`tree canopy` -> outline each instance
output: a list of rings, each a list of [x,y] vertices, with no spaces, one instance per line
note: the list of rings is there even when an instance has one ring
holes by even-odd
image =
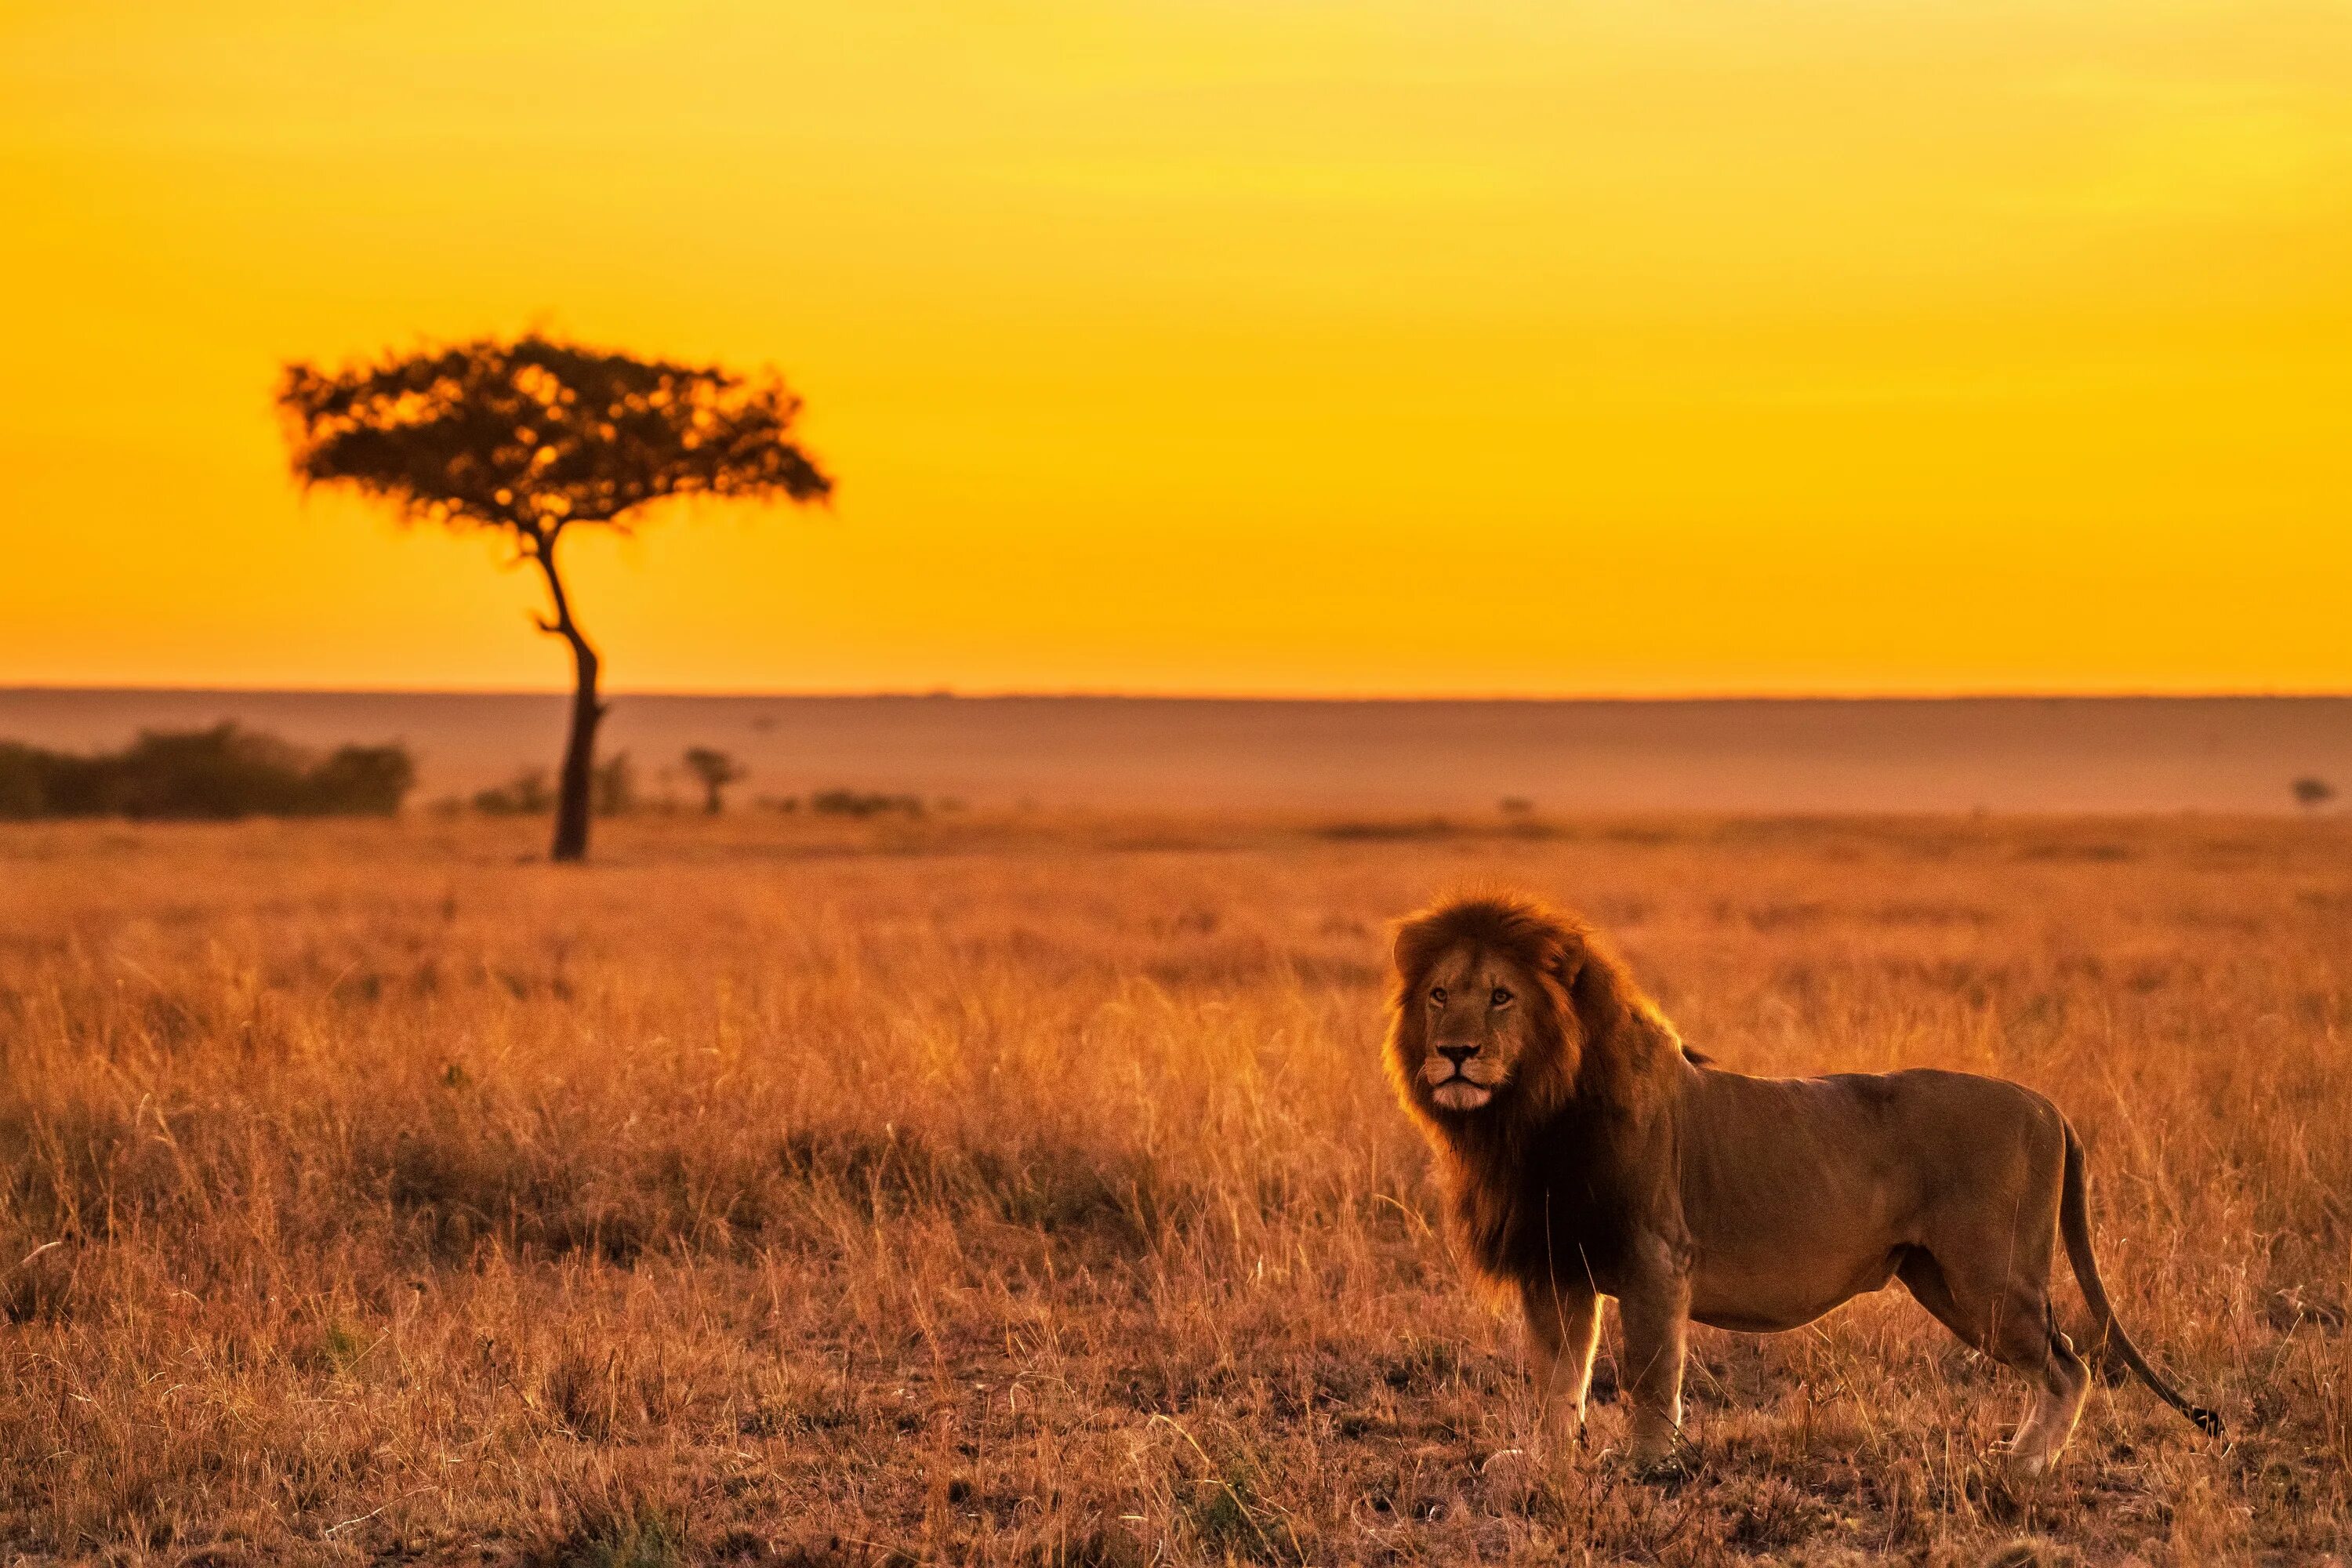
[[[531,334],[509,342],[488,339],[325,371],[302,363],[287,366],[277,399],[288,420],[293,470],[305,484],[349,483],[391,500],[406,518],[460,527],[505,528],[536,539],[572,523],[610,523],[649,500],[691,495],[818,500],[829,496],[833,482],[788,435],[802,405],[772,372],[751,377],[716,367],[648,360],[569,344]]]

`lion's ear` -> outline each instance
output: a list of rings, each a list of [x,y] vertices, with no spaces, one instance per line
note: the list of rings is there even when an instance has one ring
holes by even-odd
[[[1424,911],[1398,921],[1394,929],[1391,957],[1395,975],[1402,980],[1416,977],[1434,960],[1444,940],[1444,927],[1439,911]]]
[[[1423,922],[1415,920],[1397,922],[1391,944],[1391,960],[1393,973],[1400,977],[1410,975],[1413,972],[1423,942]]]
[[[1564,990],[1572,990],[1576,980],[1585,965],[1587,955],[1581,943],[1572,941],[1563,941],[1549,955],[1544,966]]]

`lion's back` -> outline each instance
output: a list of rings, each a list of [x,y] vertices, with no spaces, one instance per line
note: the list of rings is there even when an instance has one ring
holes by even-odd
[[[2054,1105],[2046,1097],[2025,1086],[2005,1079],[1944,1068],[1919,1068],[1878,1074],[1831,1074],[1817,1081],[1837,1085],[1874,1109],[1892,1129],[1907,1135],[1931,1135],[1951,1129],[1976,1131],[2015,1126],[2047,1127],[2053,1134],[2063,1124]]]
[[[1946,1193],[2021,1161],[2037,1168],[2063,1152],[2063,1120],[2045,1097],[2009,1080],[1941,1069],[1919,1068],[1880,1074],[1835,1074],[1797,1079],[1762,1079],[1704,1069],[1685,1105],[1688,1120],[1681,1141],[1685,1182],[1699,1203],[1747,1215],[1753,1207],[1816,1202],[1838,1211],[1890,1215],[1930,1205]]]

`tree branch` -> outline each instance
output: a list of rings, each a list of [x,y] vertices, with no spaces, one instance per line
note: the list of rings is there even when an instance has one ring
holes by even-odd
[[[542,631],[562,637],[571,644],[577,657],[593,665],[596,656],[572,616],[566,591],[554,559],[554,547],[563,526],[560,521],[551,527],[534,525],[520,530],[530,542],[530,555],[540,567],[549,588],[554,612],[551,619],[542,615],[535,617]]]

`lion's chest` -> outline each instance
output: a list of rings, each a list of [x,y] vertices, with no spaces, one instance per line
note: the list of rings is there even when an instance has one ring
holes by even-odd
[[[1456,1212],[1465,1240],[1481,1269],[1495,1278],[1517,1280],[1580,1281],[1604,1294],[1619,1294],[1625,1278],[1637,1229],[1623,1203],[1582,1179],[1519,1181],[1507,1184],[1466,1186],[1456,1194]]]

